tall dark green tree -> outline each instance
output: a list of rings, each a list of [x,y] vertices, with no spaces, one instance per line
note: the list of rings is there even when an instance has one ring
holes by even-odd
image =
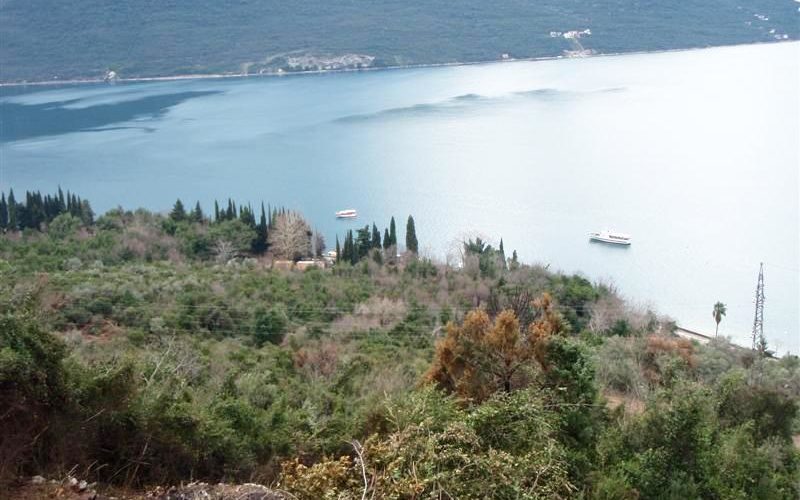
[[[6,230],[8,226],[8,206],[5,197],[5,193],[0,193],[0,230]]]
[[[510,262],[510,268],[511,270],[515,270],[519,268],[520,264],[518,258],[518,256],[516,250],[513,250],[512,255]]]
[[[382,245],[380,232],[374,222],[372,228],[371,247],[374,248],[380,249]]]
[[[397,245],[397,241],[396,226],[394,217],[392,216],[390,221],[389,232],[390,246],[395,246]]]
[[[337,265],[340,261],[341,257],[341,249],[339,239],[337,234],[336,237],[336,244],[335,248],[336,254],[336,261]]]
[[[505,255],[503,239],[501,238],[499,245],[498,253],[500,262],[503,269],[507,269],[507,266],[506,255]]]
[[[59,206],[59,214],[65,212],[66,210],[66,205],[64,193],[61,187],[59,185],[57,194]]]
[[[76,217],[79,217],[80,213],[80,208],[77,197],[75,194],[68,191],[66,196],[67,198],[67,212]]]
[[[80,203],[79,217],[84,224],[84,225],[89,226],[94,223],[94,213],[88,201],[89,200],[81,200]]]
[[[358,255],[355,247],[353,231],[349,229],[345,237],[344,246],[342,252],[342,257],[341,261],[350,263],[354,265],[358,260]]]
[[[388,249],[391,245],[391,239],[389,233],[388,228],[385,228],[384,232],[383,241],[383,246],[384,250]]]
[[[267,251],[268,233],[268,226],[266,214],[263,202],[261,203],[261,212],[259,222],[256,228],[257,235],[254,241],[252,250],[256,254],[262,254]]]
[[[192,213],[192,220],[195,222],[199,222],[197,223],[203,222],[204,218],[204,215],[201,207],[199,203],[199,201],[197,201],[194,209]]]
[[[43,209],[43,203],[41,195],[39,192],[34,192],[26,191],[26,198],[24,206],[19,209],[19,222],[20,228],[28,228],[39,229],[42,223],[46,221],[45,213]]]
[[[13,189],[10,189],[7,203],[8,205],[8,229],[12,230],[16,230],[18,226],[17,215],[17,205],[16,200],[14,196]]]
[[[416,234],[415,225],[413,217],[410,214],[407,222],[406,235],[406,249],[414,253],[418,253],[418,242]]]
[[[348,242],[348,238],[349,232],[345,232],[344,240],[341,253],[338,258],[339,262],[349,262],[350,258],[349,251],[350,251]]]
[[[174,205],[172,210],[170,213],[170,218],[175,221],[178,222],[186,220],[187,216],[184,206],[179,198]]]
[[[371,232],[368,225],[364,227],[357,230],[356,237],[356,253],[359,260],[364,257],[368,254],[371,247]]]
[[[251,206],[247,205],[248,206],[241,206],[239,214],[239,219],[245,224],[251,228],[256,229],[256,222],[255,218],[254,213]]]
[[[218,202],[215,198],[214,205],[214,222],[220,222],[220,211]]]

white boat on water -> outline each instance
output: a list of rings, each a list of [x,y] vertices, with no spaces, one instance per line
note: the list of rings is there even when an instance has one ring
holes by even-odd
[[[629,235],[612,231],[605,230],[600,232],[595,232],[589,233],[590,240],[620,245],[631,245],[631,236]]]
[[[346,210],[337,211],[335,214],[337,218],[353,218],[357,217],[357,211],[354,209],[344,209]]]

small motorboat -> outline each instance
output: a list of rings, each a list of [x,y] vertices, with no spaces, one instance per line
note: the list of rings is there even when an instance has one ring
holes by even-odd
[[[335,214],[337,218],[353,218],[357,217],[357,211],[354,209],[344,209],[346,210],[341,210],[336,212]]]
[[[631,236],[629,235],[612,231],[605,230],[600,232],[593,232],[589,233],[590,240],[606,243],[621,245],[631,245]]]

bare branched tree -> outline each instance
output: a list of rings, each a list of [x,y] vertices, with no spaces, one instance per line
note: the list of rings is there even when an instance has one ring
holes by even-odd
[[[312,254],[312,232],[308,224],[302,216],[296,212],[288,212],[277,217],[274,227],[269,235],[269,243],[273,253],[276,257],[281,259],[298,260]]]
[[[610,293],[603,296],[591,305],[591,315],[588,326],[589,330],[595,334],[602,334],[611,329],[618,320],[625,319],[626,308],[624,302],[616,294]]]
[[[217,262],[222,263],[226,263],[236,256],[236,252],[233,244],[229,241],[220,239],[215,242],[214,248],[214,252]]]
[[[322,234],[315,230],[313,234],[312,241],[312,255],[316,257],[322,257],[323,254],[326,248],[325,240]]]

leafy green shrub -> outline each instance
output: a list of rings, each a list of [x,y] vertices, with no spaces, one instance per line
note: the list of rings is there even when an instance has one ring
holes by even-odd
[[[3,303],[0,307],[0,407],[4,409],[0,413],[0,486],[20,472],[25,471],[33,464],[48,462],[48,447],[53,436],[50,432],[51,420],[70,400],[62,362],[66,353],[64,345],[58,339],[43,331],[28,312],[13,312],[14,306],[8,311]]]
[[[48,225],[48,234],[53,238],[59,240],[65,239],[75,234],[81,225],[81,220],[78,218],[68,213],[63,213],[54,218]]]
[[[279,306],[274,306],[268,309],[261,309],[257,310],[254,316],[253,335],[253,341],[256,346],[260,347],[267,343],[278,345],[282,342],[287,330],[288,324],[288,319],[284,308]]]
[[[722,381],[720,392],[719,414],[722,427],[732,427],[745,422],[752,422],[755,441],[761,443],[771,437],[776,437],[788,442],[792,439],[793,422],[798,413],[798,405],[796,401],[775,390],[748,384],[741,374],[733,374]]]
[[[370,493],[381,498],[425,498],[445,494],[452,498],[479,499],[487,498],[514,499],[554,498],[567,496],[575,490],[568,480],[562,451],[552,435],[554,416],[543,408],[542,401],[529,391],[498,395],[468,413],[458,409],[452,400],[442,397],[432,390],[427,389],[399,406],[388,406],[387,414],[395,430],[386,436],[374,435],[365,442],[363,448],[364,466]],[[326,460],[310,469],[302,468],[291,462],[284,469],[283,485],[300,498],[312,498],[320,491],[312,489],[314,485],[325,485],[330,498],[358,498],[363,491],[360,466],[343,457],[337,460]]]

